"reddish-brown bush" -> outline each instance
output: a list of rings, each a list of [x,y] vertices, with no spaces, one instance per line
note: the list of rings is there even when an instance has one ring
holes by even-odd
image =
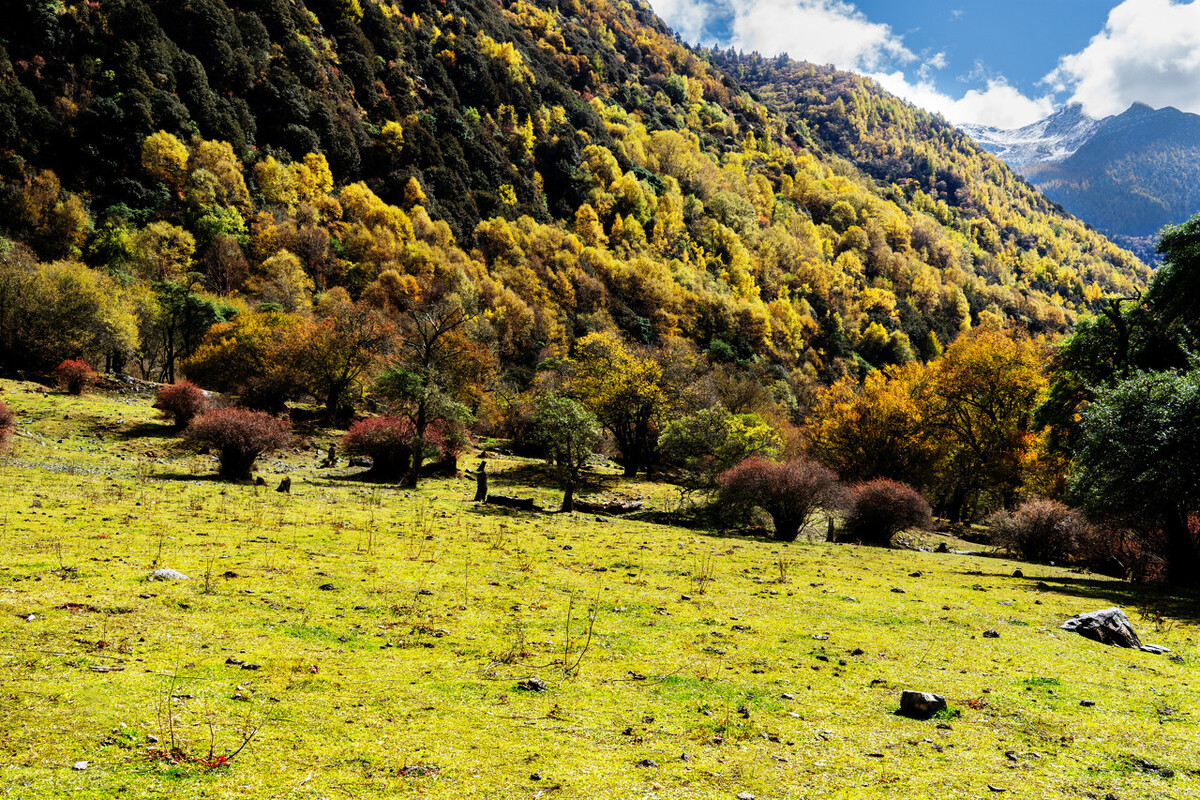
[[[91,366],[86,361],[78,359],[68,359],[60,363],[54,372],[56,384],[60,390],[75,395],[81,395],[97,383],[98,377]]]
[[[8,453],[15,430],[15,416],[11,409],[2,401],[0,401],[0,457]]]
[[[732,506],[761,508],[771,516],[774,522],[776,538],[783,541],[794,541],[819,509],[836,507],[842,500],[842,490],[834,472],[814,461],[799,459],[780,464],[761,457],[751,457],[718,476],[720,503]]]
[[[163,385],[158,391],[152,407],[161,411],[164,418],[172,418],[176,428],[183,429],[197,416],[209,410],[210,400],[204,391],[189,381]]]
[[[369,456],[372,460],[371,474],[383,479],[398,479],[408,473],[411,469],[416,440],[415,427],[408,418],[396,416],[366,418],[355,423],[343,438],[342,447],[347,454]],[[429,425],[425,433],[423,452],[426,456],[458,457],[469,442],[465,431],[459,427],[449,428],[440,421]]]
[[[1090,536],[1087,523],[1078,511],[1054,500],[1033,499],[1024,503],[1014,512],[1000,511],[989,518],[994,544],[1025,560],[1038,563],[1065,563],[1077,559],[1081,547]]]
[[[927,527],[933,522],[929,504],[921,494],[907,484],[889,479],[877,479],[855,485],[851,491],[851,504],[842,539],[878,546],[888,546],[895,534],[907,529]]]
[[[290,441],[290,426],[287,422],[264,413],[237,408],[231,408],[209,412],[194,419],[185,432],[185,437],[194,443],[211,447],[218,450],[220,465],[219,473],[221,477],[232,480],[249,480],[256,459],[262,454],[285,446]]]
[[[411,465],[415,432],[411,421],[403,417],[374,417],[357,421],[342,439],[342,448],[347,454],[367,456],[372,459],[371,473],[381,478],[396,479],[407,473]]]

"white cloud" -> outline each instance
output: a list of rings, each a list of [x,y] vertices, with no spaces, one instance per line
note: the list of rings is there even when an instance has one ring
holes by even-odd
[[[1055,91],[1072,91],[1070,101],[1082,103],[1087,114],[1098,117],[1122,112],[1134,102],[1143,102],[1156,107],[1171,105],[1185,111],[1200,113],[1200,0],[1184,3],[1167,0],[1126,0],[1111,10],[1104,29],[1080,52],[1063,57],[1058,67],[1044,79]]]
[[[939,113],[955,124],[971,123],[1003,128],[1021,127],[1046,117],[1055,109],[1051,95],[1034,99],[1026,96],[1002,79],[989,79],[986,90],[970,89],[962,98],[956,99],[940,91],[931,82],[919,81],[915,84],[910,83],[902,72],[876,73],[869,75],[887,90],[922,108]]]
[[[894,34],[888,25],[871,22],[852,5],[835,0],[733,0],[732,45],[744,51],[757,51],[764,54],[788,53],[792,57],[851,70],[871,70],[915,60],[916,56],[904,46],[902,39]]]
[[[1054,109],[1049,97],[1029,98],[978,63],[967,80],[985,83],[986,89],[971,89],[958,100],[936,89],[932,73],[950,66],[944,51],[918,58],[889,25],[873,22],[847,0],[651,0],[655,9],[685,40],[695,42],[719,29],[725,39],[717,44],[769,56],[787,52],[792,58],[869,74],[887,89],[917,105],[942,114],[953,122],[985,124],[1000,127],[1019,127],[1047,116]],[[913,81],[904,73],[919,61]]]
[[[657,14],[664,20],[687,42],[701,42],[706,22],[713,16],[716,9],[712,3],[695,0],[652,0],[651,4]]]

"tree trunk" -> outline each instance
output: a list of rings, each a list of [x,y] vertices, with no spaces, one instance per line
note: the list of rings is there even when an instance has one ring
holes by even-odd
[[[564,495],[562,505],[560,509],[561,512],[574,512],[574,499],[573,495],[574,491],[574,484],[569,484],[564,487]]]
[[[475,475],[477,483],[476,493],[474,497],[474,502],[486,502],[488,491],[488,477],[486,471],[486,462],[481,462],[478,470]]]
[[[1195,585],[1200,578],[1200,558],[1189,526],[1189,516],[1186,510],[1180,509],[1170,513],[1164,526],[1166,537],[1167,576],[1170,583],[1178,585]]]

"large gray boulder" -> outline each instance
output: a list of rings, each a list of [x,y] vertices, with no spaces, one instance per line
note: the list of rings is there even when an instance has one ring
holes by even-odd
[[[1144,645],[1141,641],[1128,617],[1121,609],[1115,607],[1086,613],[1067,620],[1060,627],[1064,630],[1075,632],[1082,636],[1107,645],[1137,649],[1153,653],[1170,652],[1165,648],[1155,645]]]

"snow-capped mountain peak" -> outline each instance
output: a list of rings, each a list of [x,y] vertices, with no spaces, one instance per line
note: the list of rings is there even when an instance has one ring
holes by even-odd
[[[1060,161],[1070,156],[1092,136],[1101,122],[1087,115],[1080,104],[1072,104],[1063,107],[1045,119],[1017,129],[1007,130],[986,126],[965,124],[960,127],[985,149],[1001,158],[1011,167],[1018,170],[1025,165]]]

